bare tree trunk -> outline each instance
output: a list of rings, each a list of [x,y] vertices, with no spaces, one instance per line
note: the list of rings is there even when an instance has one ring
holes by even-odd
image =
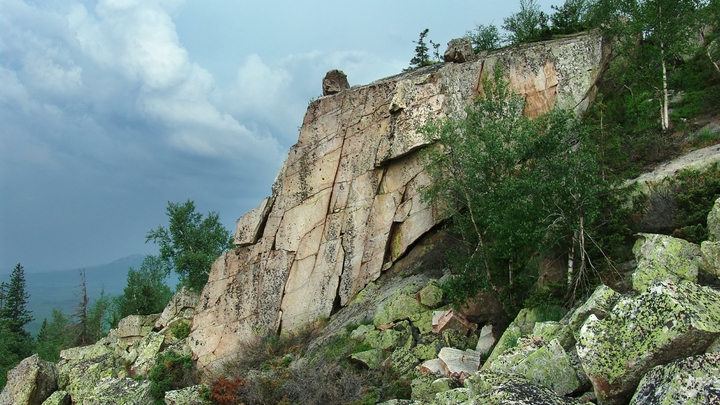
[[[570,248],[568,254],[567,277],[568,294],[571,290],[573,285],[574,279],[574,263],[575,249],[575,245],[577,238],[577,231],[574,230]]]
[[[669,101],[667,71],[666,63],[665,58],[665,44],[661,42],[661,54],[662,74],[663,96],[661,116],[662,121],[661,125],[663,130],[667,130],[669,127]]]
[[[713,59],[710,50],[710,44],[708,44],[703,30],[700,30],[700,34],[702,42],[709,60],[713,65],[719,74],[720,74],[720,67]]]

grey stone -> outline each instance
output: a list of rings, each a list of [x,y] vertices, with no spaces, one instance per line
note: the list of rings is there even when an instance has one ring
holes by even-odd
[[[342,71],[338,70],[330,70],[326,75],[323,80],[322,85],[323,94],[324,96],[336,94],[350,87],[348,82],[347,77]]]
[[[41,359],[37,354],[35,354],[23,360],[16,366],[7,372],[7,382],[0,396],[0,404],[25,405],[39,405],[49,397],[57,388],[58,383],[56,367],[54,364]]]
[[[676,283],[683,280],[696,282],[699,269],[702,265],[700,246],[681,239],[665,235],[640,233],[633,249],[637,263],[637,269],[632,273],[633,289],[641,294],[649,287],[659,282],[667,280]]]
[[[629,405],[653,405],[674,404],[695,405],[720,403],[720,353],[712,353],[681,359],[666,365],[654,367],[642,378]]]
[[[443,58],[445,62],[463,63],[472,59],[473,55],[473,51],[471,42],[469,38],[466,37],[462,38],[452,39],[448,44],[445,52]]]

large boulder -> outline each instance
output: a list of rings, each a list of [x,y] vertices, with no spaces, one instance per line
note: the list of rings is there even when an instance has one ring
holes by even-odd
[[[519,338],[531,334],[534,329],[537,319],[536,310],[525,308],[521,310],[513,321],[506,329],[496,344],[493,350],[488,357],[482,367],[484,369],[489,369],[495,359],[507,350],[516,347]]]
[[[0,404],[25,405],[40,405],[57,389],[57,372],[54,364],[43,360],[36,354],[33,355],[23,360],[16,366],[7,373],[7,382],[0,396]]]
[[[559,395],[549,388],[533,383],[521,376],[494,372],[483,370],[465,380],[465,387],[469,389],[470,404],[493,404],[534,405],[538,404],[553,405],[566,405],[583,404],[579,400]]]
[[[66,391],[55,391],[41,405],[71,405],[71,399],[69,395]]]
[[[674,404],[695,405],[720,403],[720,353],[711,353],[682,359],[663,366],[658,366],[650,370],[639,383],[637,390],[629,405],[653,405]]]
[[[473,50],[470,38],[464,37],[462,38],[452,39],[448,44],[445,52],[443,58],[445,62],[462,63],[472,60],[473,54]]]
[[[698,272],[702,264],[702,258],[700,246],[681,239],[665,235],[640,233],[633,249],[637,263],[637,269],[632,273],[633,286],[634,290],[641,293],[656,283],[667,280],[677,283],[682,280],[697,281]]]
[[[399,294],[396,299],[388,302],[378,308],[373,319],[373,325],[378,326],[401,320],[410,320],[416,318],[420,313],[428,311],[428,308],[424,306],[414,298],[405,294]]]
[[[154,399],[151,394],[150,381],[146,380],[140,381],[128,378],[119,379],[113,378],[105,378],[100,380],[91,393],[84,398],[82,405],[129,405],[154,404]]]
[[[702,353],[720,334],[720,293],[710,288],[685,281],[678,284],[663,282],[651,287],[644,293],[636,297],[623,298],[615,306],[607,318],[601,320],[591,313],[581,329],[578,339],[577,350],[582,366],[593,385],[599,404],[620,404],[628,401],[643,375],[652,368],[675,360]]]
[[[348,82],[347,77],[342,71],[338,70],[330,70],[326,75],[323,80],[322,84],[323,96],[331,95],[336,94],[350,87]]]
[[[124,361],[114,355],[113,351],[101,344],[72,348],[61,351],[60,360],[57,365],[58,373],[58,388],[68,392],[74,403],[80,403],[91,394],[97,384],[102,378],[117,377],[120,372],[124,372]]]
[[[559,343],[556,338],[547,343],[540,339],[522,339],[518,342],[518,347],[507,351],[494,360],[490,367],[490,371],[507,374],[515,374],[524,376],[530,382],[549,388],[559,395],[567,395],[576,391],[581,387],[580,380],[568,354]]]

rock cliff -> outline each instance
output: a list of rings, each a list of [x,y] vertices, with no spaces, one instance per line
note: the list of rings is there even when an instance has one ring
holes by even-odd
[[[272,195],[238,220],[235,241],[238,248],[223,255],[214,264],[194,320],[189,342],[200,369],[212,370],[231,356],[239,355],[240,341],[266,331],[289,330],[321,317],[327,317],[340,307],[347,305],[368,283],[376,279],[406,253],[411,246],[438,223],[436,210],[421,200],[417,190],[429,181],[417,151],[429,144],[418,130],[431,119],[462,116],[466,105],[483,90],[481,78],[501,63],[512,87],[526,98],[526,114],[535,116],[556,106],[578,110],[584,109],[594,93],[594,84],[603,67],[605,51],[600,34],[592,33],[564,39],[501,50],[461,64],[450,63],[431,66],[346,90],[317,99],[309,105],[297,142],[291,149],[272,189]]]

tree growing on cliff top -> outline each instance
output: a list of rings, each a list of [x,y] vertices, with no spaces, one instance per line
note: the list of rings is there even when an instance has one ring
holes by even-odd
[[[232,234],[221,224],[217,213],[211,211],[203,220],[203,215],[195,212],[195,203],[189,200],[183,204],[169,203],[166,210],[169,221],[168,227],[159,226],[155,229],[148,232],[146,236],[146,242],[152,241],[160,246],[159,258],[165,266],[166,272],[173,270],[178,274],[181,286],[185,286],[194,291],[200,292],[207,281],[212,263],[223,253],[232,248]]]
[[[435,43],[431,40],[429,41],[434,50],[432,56],[429,52],[429,49],[425,41],[429,31],[427,28],[420,33],[418,41],[412,41],[416,43],[415,52],[415,56],[411,59],[409,67],[404,71],[410,71],[422,67],[432,65],[440,61],[439,50],[440,44]]]
[[[531,262],[536,256],[560,252],[566,261],[566,293],[570,298],[593,272],[590,259],[596,248],[594,236],[603,225],[608,209],[605,196],[610,193],[612,182],[602,176],[589,141],[585,142],[586,132],[571,111],[554,110],[532,120],[523,115],[524,103],[520,96],[512,92],[500,69],[496,69],[493,79],[485,77],[482,82],[484,95],[468,108],[466,118],[439,120],[424,129],[426,136],[437,143],[425,153],[427,171],[434,179],[422,192],[424,197],[445,208],[444,216],[451,219],[451,232],[461,235],[451,266],[456,275],[446,286],[451,299],[459,303],[483,290],[493,293],[504,305],[507,312],[512,314],[523,304],[535,276]]]

